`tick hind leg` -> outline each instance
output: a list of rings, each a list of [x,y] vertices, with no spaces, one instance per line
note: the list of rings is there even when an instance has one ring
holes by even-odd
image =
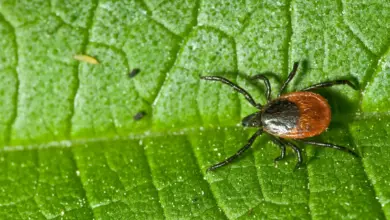
[[[324,143],[311,141],[300,140],[296,140],[306,144],[315,145],[323,147],[331,148],[342,151],[346,152],[356,157],[360,157],[357,153],[345,147],[332,144],[328,143]]]
[[[317,89],[322,88],[331,87],[337,85],[347,85],[351,87],[352,89],[357,90],[358,90],[358,88],[348,80],[333,80],[335,81],[330,81],[319,83],[303,89],[300,91],[308,91]]]
[[[286,154],[286,147],[284,143],[279,139],[273,136],[270,136],[272,141],[277,145],[280,147],[281,153],[280,151],[280,156],[278,156],[278,157],[274,159],[274,163],[276,167],[276,163],[281,160],[284,159],[284,158]]]
[[[210,171],[214,170],[218,168],[228,164],[232,162],[233,160],[237,158],[248,149],[249,149],[257,137],[261,135],[263,132],[264,131],[260,129],[254,134],[251,137],[246,144],[233,155],[230,157],[221,162],[214,165],[213,165],[207,169],[207,172]]]
[[[294,144],[283,139],[278,138],[271,136],[274,143],[280,146],[281,152],[280,156],[274,159],[275,164],[278,160],[279,161],[285,157],[286,149],[286,145],[287,145],[293,149],[297,156],[297,163],[295,167],[295,170],[299,168],[301,165],[303,160],[301,150]]]
[[[294,170],[300,169],[298,168],[302,165],[303,159],[301,151],[301,149],[299,148],[294,144],[288,141],[281,139],[284,143],[292,148],[296,154],[297,158],[297,162],[295,167]]]
[[[260,104],[256,103],[252,97],[247,91],[236,84],[223,77],[217,76],[201,76],[200,78],[205,80],[214,81],[218,81],[223,83],[231,87],[238,92],[244,95],[244,96],[249,103],[256,108],[261,109],[262,106]]]

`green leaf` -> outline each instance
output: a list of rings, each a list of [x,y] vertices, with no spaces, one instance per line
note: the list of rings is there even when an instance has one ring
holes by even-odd
[[[72,1],[10,0],[0,2],[0,203],[0,219],[300,219],[390,219],[390,174],[387,163],[389,157],[390,109],[388,104],[390,95],[390,25],[389,2],[376,0],[364,1],[180,1],[146,0],[121,1],[105,0]],[[240,124],[242,118],[255,111],[240,94],[219,83],[199,80],[201,75],[221,75],[248,89],[260,103],[265,103],[264,85],[248,81],[248,77],[263,72],[270,78],[274,98],[295,61],[301,61],[297,77],[291,83],[287,91],[295,91],[318,82],[339,79],[350,79],[359,85],[359,91],[340,86],[318,91],[330,102],[333,118],[330,128],[317,139],[345,146],[358,152],[362,158],[355,158],[343,152],[300,145],[304,150],[305,166],[293,172],[297,157],[289,149],[284,160],[275,165],[273,160],[280,152],[267,135],[260,136],[249,151],[232,164],[209,173],[205,169],[233,154],[246,142],[255,129],[243,129]],[[95,65],[78,61],[72,57],[77,54],[86,54],[96,58],[101,64]],[[132,79],[127,76],[134,67],[142,71]],[[143,110],[147,115],[139,120],[133,120],[133,116]]]

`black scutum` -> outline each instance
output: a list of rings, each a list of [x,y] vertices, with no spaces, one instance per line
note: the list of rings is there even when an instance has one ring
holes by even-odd
[[[265,130],[275,135],[288,133],[291,129],[295,128],[298,122],[300,114],[298,106],[294,103],[287,100],[279,99],[267,105],[262,115],[262,123]]]

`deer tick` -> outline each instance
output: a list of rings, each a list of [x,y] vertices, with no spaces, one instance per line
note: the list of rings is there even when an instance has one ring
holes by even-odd
[[[274,163],[281,160],[285,157],[287,146],[292,148],[295,152],[297,156],[297,163],[295,169],[299,168],[302,163],[302,157],[301,150],[290,140],[299,141],[308,144],[331,148],[347,152],[355,156],[359,157],[355,152],[345,147],[332,144],[312,141],[304,139],[322,134],[328,128],[331,118],[331,110],[327,100],[320,95],[311,91],[321,88],[330,87],[336,85],[347,85],[356,90],[357,89],[349,80],[338,80],[319,83],[298,91],[284,94],[283,92],[289,83],[296,74],[299,62],[295,62],[292,70],[282,86],[276,99],[271,100],[271,87],[268,78],[260,74],[254,76],[250,79],[255,80],[259,79],[264,81],[266,88],[266,93],[267,102],[264,106],[255,102],[251,95],[244,89],[225,78],[218,76],[202,76],[201,79],[213,81],[218,81],[231,87],[238,92],[244,95],[245,99],[258,111],[245,117],[242,121],[243,127],[255,127],[260,128],[250,138],[247,143],[232,156],[208,168],[207,171],[211,171],[230,163],[251,147],[256,138],[265,132],[269,134],[273,142],[279,146],[281,151],[280,156],[274,159]]]

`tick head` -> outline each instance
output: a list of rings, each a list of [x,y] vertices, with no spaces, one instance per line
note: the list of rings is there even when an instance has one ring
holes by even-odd
[[[254,113],[247,116],[242,120],[242,125],[245,127],[260,127],[262,126],[261,117],[261,111]]]

